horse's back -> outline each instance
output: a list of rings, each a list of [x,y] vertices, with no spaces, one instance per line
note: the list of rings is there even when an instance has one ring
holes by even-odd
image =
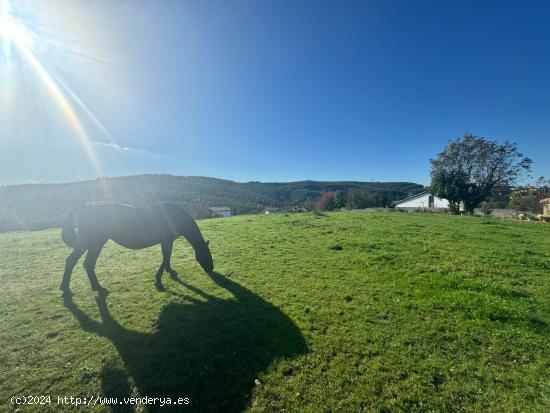
[[[152,216],[151,208],[140,208],[125,204],[101,201],[87,204],[80,209],[78,214],[77,223],[79,237],[83,246],[88,247],[95,243],[104,242],[110,239],[128,248],[144,248],[160,242]]]
[[[90,244],[105,242],[110,239],[125,247],[135,249],[145,248],[168,240],[172,240],[181,235],[181,228],[185,221],[193,221],[190,215],[173,203],[163,203],[148,207],[139,207],[108,201],[97,201],[85,205],[79,209],[77,221],[78,230],[82,245],[86,247]]]

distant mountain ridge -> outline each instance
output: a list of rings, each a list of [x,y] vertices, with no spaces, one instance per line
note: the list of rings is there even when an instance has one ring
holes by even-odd
[[[259,212],[266,207],[276,207],[288,205],[300,205],[312,208],[316,200],[325,192],[340,191],[347,192],[358,188],[367,193],[376,194],[381,199],[393,201],[418,192],[424,189],[423,185],[407,182],[303,181],[286,183],[238,182],[216,178],[193,176],[183,176],[147,174],[142,175],[106,178],[71,183],[53,184],[29,184],[0,187],[0,231],[23,229],[39,229],[60,226],[67,211],[76,206],[86,202],[107,199],[138,205],[147,205],[163,201],[177,202],[197,218],[210,216],[209,207],[220,206],[230,207],[235,214]]]

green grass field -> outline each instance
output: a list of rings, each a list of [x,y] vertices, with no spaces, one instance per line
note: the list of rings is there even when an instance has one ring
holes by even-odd
[[[179,273],[177,280],[164,275],[165,292],[156,291],[152,281],[161,259],[160,246],[134,252],[109,242],[101,254],[96,270],[100,282],[111,291],[107,298],[92,292],[81,264],[75,269],[71,285],[74,296],[63,298],[57,290],[69,249],[60,241],[60,230],[0,234],[0,411],[13,411],[10,396],[51,395],[52,405],[19,406],[19,411],[157,411],[160,407],[100,406],[57,406],[57,396],[153,397],[190,398],[190,404],[173,411],[334,412],[542,412],[550,410],[550,225],[429,214],[337,213],[327,215],[245,216],[199,222],[206,239],[210,239],[217,272],[207,276],[194,260],[191,249],[183,239],[176,242],[172,264]]]

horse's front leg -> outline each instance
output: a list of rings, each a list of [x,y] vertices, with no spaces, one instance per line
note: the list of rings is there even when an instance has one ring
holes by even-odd
[[[161,285],[161,278],[165,270],[172,275],[177,275],[176,271],[172,269],[170,262],[171,258],[172,251],[173,245],[173,240],[169,241],[165,241],[161,243],[161,246],[163,258],[162,262],[156,274],[155,279],[155,285]]]
[[[171,266],[171,258],[173,247],[173,240],[163,244],[162,248],[163,252],[163,260],[165,264],[165,271],[169,273],[173,276],[177,275],[177,273]]]
[[[165,265],[164,260],[163,260],[155,276],[155,284],[157,287],[162,285],[161,279],[163,272],[164,274]]]

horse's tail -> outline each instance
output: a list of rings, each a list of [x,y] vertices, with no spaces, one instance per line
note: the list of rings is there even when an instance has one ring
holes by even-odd
[[[72,209],[67,215],[63,224],[62,228],[62,232],[61,236],[64,243],[68,246],[73,248],[77,246],[78,240],[78,234],[75,228],[76,226],[76,221],[75,221],[77,210],[78,212],[79,207]]]

